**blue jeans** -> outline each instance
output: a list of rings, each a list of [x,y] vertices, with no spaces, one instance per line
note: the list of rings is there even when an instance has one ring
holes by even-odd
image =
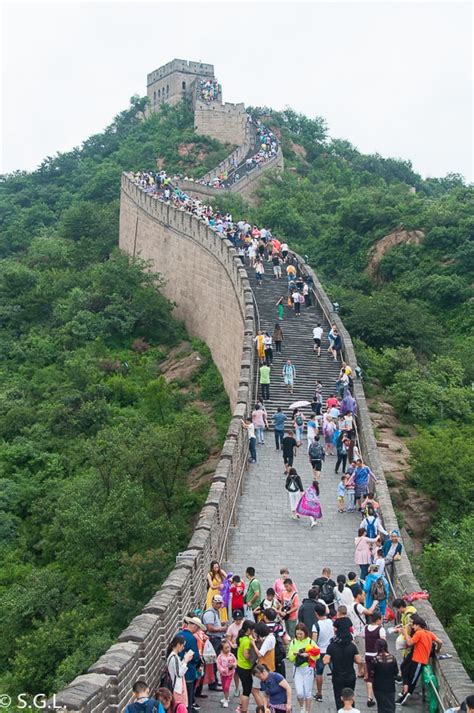
[[[367,578],[368,574],[369,564],[361,564],[359,565],[360,569],[360,578],[364,580]]]
[[[300,426],[295,425],[295,431],[296,439],[297,443],[301,443],[303,439],[304,429],[304,425]]]
[[[253,437],[249,439],[249,448],[251,460],[255,461],[256,463],[257,458],[256,439],[257,438]]]
[[[257,441],[262,444],[264,443],[264,428],[262,427],[255,427],[255,432]]]
[[[275,437],[275,444],[277,449],[278,449],[282,446],[282,442],[284,435],[284,430],[275,429],[274,431]]]

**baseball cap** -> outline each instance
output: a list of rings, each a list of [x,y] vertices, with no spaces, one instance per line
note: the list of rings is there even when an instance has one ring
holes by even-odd
[[[213,601],[216,602],[223,603],[224,601],[221,595],[217,594],[213,596]]]

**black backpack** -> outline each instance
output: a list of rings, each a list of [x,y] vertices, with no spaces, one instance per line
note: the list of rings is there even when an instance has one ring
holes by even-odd
[[[327,604],[331,604],[334,600],[334,586],[330,584],[329,580],[326,580],[321,587],[320,596],[323,601]]]
[[[281,638],[278,634],[274,634],[276,642],[275,647],[275,663],[278,664],[282,662],[286,657],[287,653],[286,648]]]
[[[309,449],[309,455],[311,460],[323,460],[324,458],[324,450],[321,445],[322,444],[316,443],[312,443]]]

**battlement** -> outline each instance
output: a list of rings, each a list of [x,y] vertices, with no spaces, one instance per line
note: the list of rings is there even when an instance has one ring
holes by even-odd
[[[210,64],[179,59],[173,59],[173,60],[155,70],[147,75],[147,87],[157,81],[165,78],[175,72],[205,77],[214,77],[214,66]]]

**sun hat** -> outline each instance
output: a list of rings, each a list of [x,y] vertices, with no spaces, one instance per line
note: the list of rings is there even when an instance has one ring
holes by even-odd
[[[219,594],[217,594],[213,596],[212,601],[213,601],[217,602],[222,603],[224,602],[223,597]]]
[[[191,617],[185,616],[183,619],[185,623],[189,624],[193,624],[199,627],[199,628],[204,631],[207,629],[198,617]]]

